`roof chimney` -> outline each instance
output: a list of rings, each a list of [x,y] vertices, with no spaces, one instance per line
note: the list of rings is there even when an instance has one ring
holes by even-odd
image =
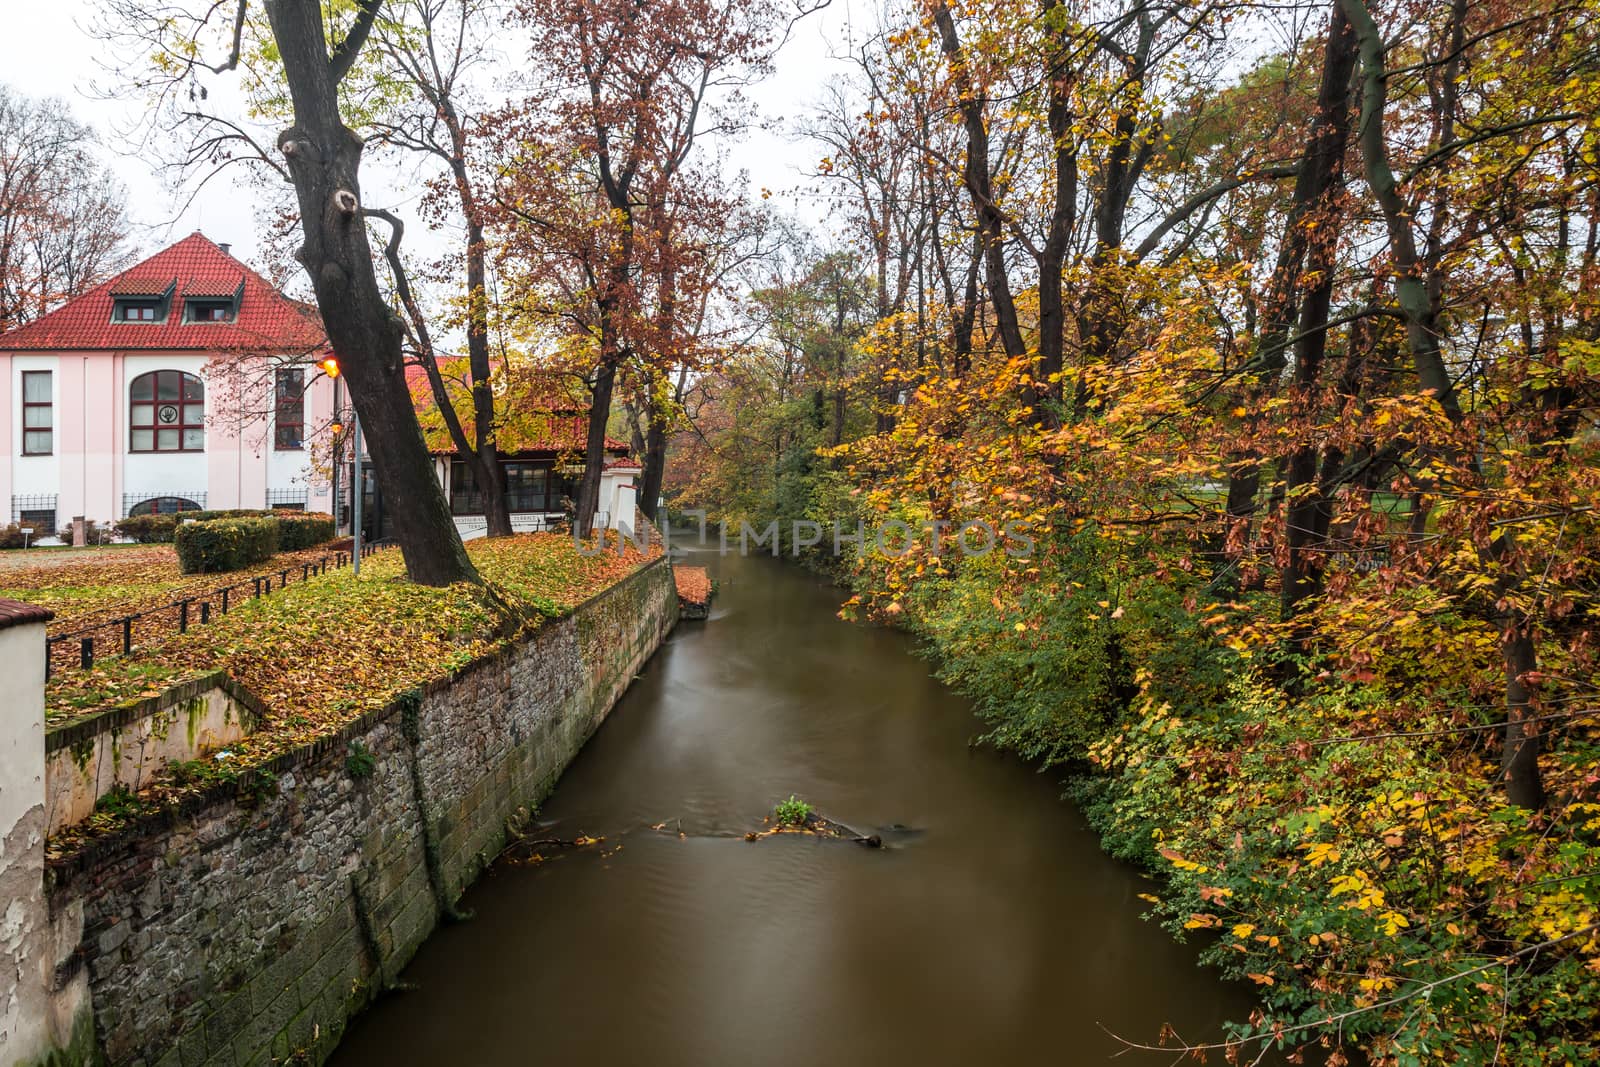
[[[218,247],[225,254],[230,254],[231,244],[227,243],[219,243]]]

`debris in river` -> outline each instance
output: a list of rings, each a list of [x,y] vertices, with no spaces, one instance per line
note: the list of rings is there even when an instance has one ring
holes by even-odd
[[[705,568],[674,565],[673,570],[680,606],[680,616],[685,619],[702,620],[709,616],[709,604],[715,590]]]
[[[531,838],[517,832],[501,852],[500,857],[512,863],[541,863],[546,859],[545,850],[561,850],[582,848],[603,843],[606,838],[583,835],[570,839],[551,837]],[[517,819],[521,809],[508,822],[508,832],[514,819],[525,827],[527,818]]]
[[[747,832],[744,839],[751,842],[782,833],[804,833],[826,838],[851,842],[872,848],[881,848],[883,843],[878,834],[864,835],[848,826],[818,814],[807,805],[807,809],[801,817],[790,819],[763,819],[764,823],[771,824],[767,830]]]

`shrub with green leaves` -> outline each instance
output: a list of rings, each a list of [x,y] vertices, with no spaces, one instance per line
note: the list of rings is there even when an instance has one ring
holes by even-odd
[[[209,573],[236,570],[268,559],[279,550],[279,524],[274,518],[228,518],[183,523],[176,530],[174,541],[182,573]]]
[[[315,546],[333,539],[335,532],[333,516],[323,513],[289,512],[276,512],[273,516],[278,525],[280,551],[294,551]]]
[[[780,826],[802,826],[812,814],[814,809],[810,803],[792,794],[787,800],[778,803],[773,810],[773,818],[775,823]]]
[[[176,514],[151,514],[128,516],[118,521],[114,527],[114,532],[120,537],[143,544],[164,543],[172,543],[180,515]]]

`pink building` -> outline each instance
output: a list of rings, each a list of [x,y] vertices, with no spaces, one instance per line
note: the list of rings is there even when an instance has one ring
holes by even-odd
[[[10,449],[0,469],[0,521],[63,529],[75,515],[105,523],[130,514],[198,508],[285,507],[332,511],[328,472],[313,462],[312,445],[333,420],[334,385],[316,366],[328,349],[315,309],[286,297],[218,245],[197,232],[26,326],[0,336],[0,433]]]

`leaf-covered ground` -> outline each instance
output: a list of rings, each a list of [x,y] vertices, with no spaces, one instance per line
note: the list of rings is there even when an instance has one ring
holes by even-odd
[[[166,607],[177,599],[203,595],[228,584],[249,584],[253,576],[279,573],[283,568],[293,568],[292,580],[299,577],[302,564],[333,555],[331,549],[320,547],[279,554],[269,561],[242,571],[223,574],[181,574],[174,547],[168,544],[100,548],[32,554],[15,553],[0,562],[0,597],[25,601],[51,610],[57,614],[47,628],[52,635],[79,631],[111,619]]]
[[[462,666],[545,619],[571,609],[659,555],[660,548],[582,555],[569,535],[537,534],[472,543],[469,551],[490,589],[464,585],[430,589],[407,581],[399,551],[382,552],[364,561],[359,579],[345,568],[246,602],[207,626],[163,635],[132,656],[103,659],[90,671],[64,672],[47,686],[47,714],[52,726],[115,704],[156,694],[188,678],[222,668],[265,701],[270,713],[262,728],[227,750],[225,770],[231,775],[334,730],[368,710],[384,706],[397,695]],[[102,813],[55,847],[66,847],[74,836],[105,828],[174,789],[211,784],[215,774],[159,784],[126,812]]]

